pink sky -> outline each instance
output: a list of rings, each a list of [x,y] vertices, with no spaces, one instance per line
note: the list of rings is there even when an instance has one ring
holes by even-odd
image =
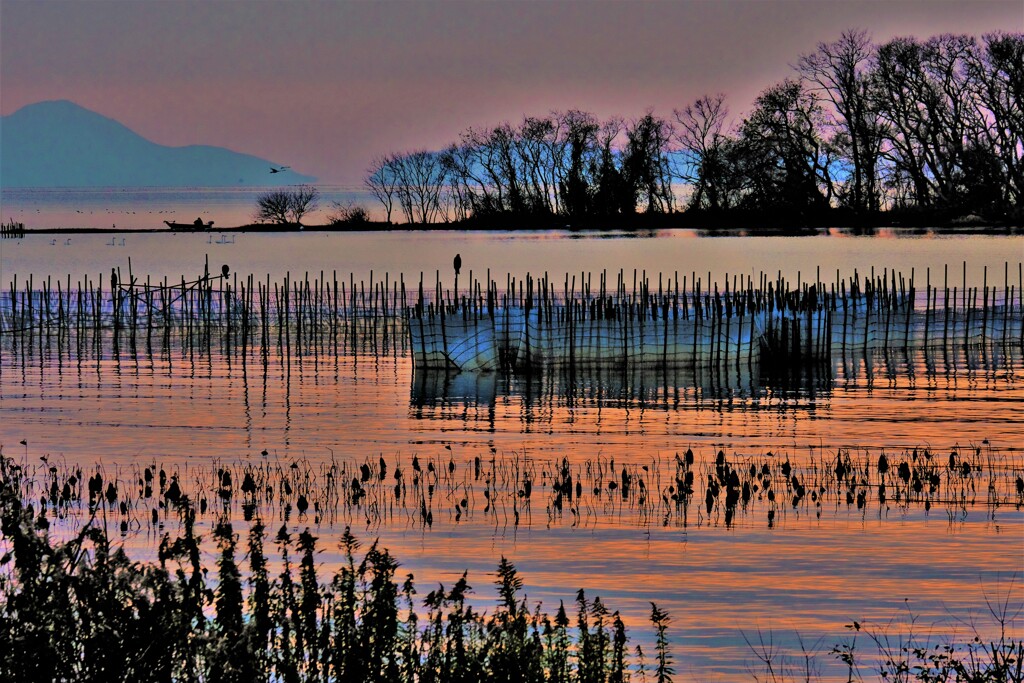
[[[116,119],[148,138],[166,145],[210,144],[258,155],[318,177],[321,182],[359,185],[370,159],[383,152],[442,147],[469,126],[484,126],[567,108],[587,109],[600,116],[638,117],[651,107],[664,117],[706,92],[726,92],[734,116],[744,113],[759,90],[789,75],[798,55],[850,28],[866,28],[878,42],[894,36],[1024,30],[1024,6],[1020,0],[845,2],[838,1],[524,2],[254,2],[1,0],[0,11],[0,113],[6,115],[29,103],[65,98]]]

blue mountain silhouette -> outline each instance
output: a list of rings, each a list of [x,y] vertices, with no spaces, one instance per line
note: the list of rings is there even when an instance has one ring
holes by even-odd
[[[66,100],[42,102],[26,106],[7,116],[0,117],[0,186],[7,188],[22,187],[109,187],[184,186],[193,187],[274,186],[311,182],[316,179],[288,170],[271,174],[270,167],[281,167],[278,163],[218,147],[197,145],[181,147],[164,146],[145,139],[120,123]]]

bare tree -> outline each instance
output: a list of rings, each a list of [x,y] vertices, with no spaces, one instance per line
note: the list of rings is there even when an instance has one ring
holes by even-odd
[[[431,223],[448,218],[447,208],[443,203],[446,175],[443,154],[424,150],[420,150],[395,157],[397,161],[396,168],[399,182],[397,192],[399,205],[408,223]]]
[[[976,86],[970,78],[969,62],[976,61],[977,43],[972,37],[948,35],[934,37],[923,43],[911,38],[897,38],[881,46],[876,53],[872,93],[881,116],[886,126],[884,155],[892,167],[891,176],[897,184],[907,182],[912,189],[912,199],[918,206],[951,207],[961,204],[964,192],[965,169],[973,166],[967,160],[983,141],[986,122],[991,112],[978,112]]]
[[[287,191],[283,189],[275,189],[263,194],[256,198],[256,220],[261,221],[269,221],[272,223],[288,223],[288,215],[289,197]]]
[[[559,193],[561,197],[561,207],[565,214],[572,217],[582,217],[592,210],[592,195],[590,167],[596,165],[595,160],[599,156],[598,135],[601,126],[592,114],[576,110],[570,110],[559,117],[561,130],[564,137],[563,148],[565,152],[557,157],[561,165],[559,169]]]
[[[978,87],[978,105],[992,113],[983,129],[983,137],[994,156],[999,159],[1004,170],[1005,180],[993,186],[1006,191],[1002,201],[1008,205],[1016,205],[1019,209],[1024,201],[1024,104],[1024,33],[996,33],[983,36],[983,51],[970,57],[968,66],[969,74]]]
[[[800,57],[796,67],[803,78],[832,104],[834,115],[829,123],[835,128],[834,143],[844,148],[851,163],[851,176],[844,199],[847,204],[857,209],[876,210],[881,206],[878,185],[878,164],[881,151],[881,127],[877,111],[873,105],[869,88],[869,68],[874,48],[866,31],[849,30],[842,33],[838,41],[831,43],[819,43],[815,52]]]
[[[333,201],[331,203],[333,211],[327,216],[328,222],[332,225],[361,225],[369,222],[369,215],[366,209],[362,206],[350,201],[346,202]]]
[[[614,117],[604,122],[596,134],[598,151],[589,169],[593,187],[592,204],[593,213],[600,216],[608,216],[620,213],[634,213],[636,208],[636,192],[624,180],[622,171],[617,164],[616,141],[621,138],[625,125],[621,119]]]
[[[632,122],[626,129],[627,141],[622,153],[622,175],[634,198],[633,211],[638,201],[642,203],[644,211],[650,213],[670,213],[675,208],[668,157],[669,145],[675,135],[671,123],[648,112],[645,116]]]
[[[256,219],[259,221],[266,221],[283,224],[288,222],[290,203],[290,193],[285,190],[274,190],[262,194],[257,197],[257,204]]]
[[[467,220],[473,212],[474,191],[473,184],[475,180],[467,165],[466,160],[467,156],[465,147],[451,143],[440,155],[441,163],[444,169],[447,182],[445,191],[446,195],[446,201],[450,204],[455,221]]]
[[[509,210],[510,187],[506,171],[508,154],[503,154],[502,145],[498,143],[508,137],[500,127],[493,129],[468,129],[461,134],[459,143],[448,148],[444,155],[445,166],[453,176],[453,184],[459,188],[457,193],[465,204],[468,212],[477,215],[486,215],[502,213]]]
[[[504,181],[505,189],[506,209],[515,214],[524,214],[527,205],[524,189],[522,183],[525,170],[520,162],[520,158],[517,139],[519,133],[506,121],[492,130],[488,143],[496,163],[497,172]]]
[[[317,209],[319,204],[319,191],[315,186],[307,185],[301,185],[292,190],[279,189],[263,193],[257,197],[257,204],[256,219],[260,221],[269,221],[274,223],[285,224],[291,222],[301,225],[301,219],[308,213]]]
[[[300,185],[290,193],[289,208],[289,214],[293,222],[300,225],[303,217],[308,213],[314,211],[318,208],[320,195],[318,190],[315,186],[307,185]]]
[[[386,213],[386,221],[390,223],[395,200],[398,189],[398,176],[396,172],[396,159],[395,154],[376,158],[372,163],[365,181],[365,185],[370,191],[383,205]]]
[[[383,205],[389,222],[395,210],[409,223],[492,216],[566,216],[575,218],[676,210],[673,181],[680,178],[689,184],[688,206],[707,209],[826,209],[839,205],[869,212],[913,203],[926,207],[989,207],[1001,214],[1016,212],[1024,192],[1024,116],[1019,103],[1024,97],[1024,35],[1017,33],[991,34],[981,42],[968,36],[942,35],[924,42],[902,37],[876,47],[864,30],[846,30],[835,42],[823,42],[794,65],[798,76],[764,89],[746,120],[731,125],[724,95],[705,95],[674,114],[671,122],[649,112],[628,122],[615,118],[602,122],[586,112],[568,111],[485,128],[469,128],[441,152],[420,151],[374,159],[364,184]],[[282,220],[271,206],[269,217]]]
[[[682,179],[694,186],[691,202],[691,206],[716,210],[723,207],[722,185],[724,169],[724,146],[727,139],[723,132],[728,113],[725,103],[725,94],[704,95],[682,110],[673,110],[678,126],[676,138],[684,155]]]
[[[813,91],[807,89],[801,81],[787,79],[762,92],[756,100],[754,110],[740,128],[740,159],[749,183],[745,201],[754,208],[785,206],[795,208],[828,206],[833,198],[834,186],[832,175],[835,158],[828,144],[821,137],[822,111],[820,97]]]

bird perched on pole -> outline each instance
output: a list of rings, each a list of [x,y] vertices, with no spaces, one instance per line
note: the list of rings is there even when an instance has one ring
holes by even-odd
[[[459,275],[462,263],[462,260],[460,254],[455,255],[453,265],[454,265],[455,275]]]

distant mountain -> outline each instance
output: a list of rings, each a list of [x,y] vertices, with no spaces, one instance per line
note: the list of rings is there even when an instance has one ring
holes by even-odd
[[[288,170],[271,174],[271,167],[280,168],[278,163],[217,147],[203,146],[167,147],[147,140],[116,121],[68,101],[47,101],[26,106],[11,114],[0,118],[0,187],[107,187],[182,186],[196,187],[253,186],[272,186],[311,182],[316,179]]]

